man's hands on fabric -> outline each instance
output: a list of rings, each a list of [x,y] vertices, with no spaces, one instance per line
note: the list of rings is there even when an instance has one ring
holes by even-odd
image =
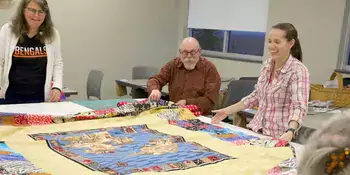
[[[153,91],[152,89],[150,96],[149,95],[149,100],[154,101],[159,101],[161,97],[161,93],[158,89],[154,89]]]

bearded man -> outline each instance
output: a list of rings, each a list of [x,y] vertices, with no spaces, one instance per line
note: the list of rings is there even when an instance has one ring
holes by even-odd
[[[169,62],[163,67],[157,75],[150,77],[147,83],[147,90],[149,94],[149,99],[153,101],[158,101],[161,97],[161,90],[164,85],[169,84],[169,99],[179,105],[197,105],[205,116],[211,114],[211,111],[218,96],[220,90],[221,82],[220,76],[214,64],[201,56],[201,49],[197,40],[193,37],[189,37],[184,39],[180,46],[180,55]]]

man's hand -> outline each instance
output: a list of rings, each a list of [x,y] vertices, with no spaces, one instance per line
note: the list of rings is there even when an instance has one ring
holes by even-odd
[[[155,89],[153,90],[152,91],[149,97],[149,100],[154,101],[159,101],[161,97],[161,92],[159,90]]]
[[[178,105],[186,105],[186,100],[180,100],[175,104]]]
[[[280,137],[280,139],[285,140],[289,142],[291,142],[293,138],[294,135],[292,131],[289,131],[285,133]]]

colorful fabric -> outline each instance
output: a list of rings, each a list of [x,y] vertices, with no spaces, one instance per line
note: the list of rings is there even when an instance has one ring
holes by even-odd
[[[141,113],[137,116],[140,116],[156,114],[157,117],[168,120],[188,120],[195,119],[196,117],[190,110],[183,108],[179,108],[169,109],[169,107],[156,107],[158,108],[153,108],[144,112]]]
[[[267,147],[284,147],[289,145],[289,142],[288,141],[275,138],[264,138],[262,139],[254,139],[250,140],[250,145],[253,145]]]
[[[30,114],[12,113],[0,113],[0,124],[3,125],[23,126],[33,125],[46,124],[51,124],[53,123],[52,116],[50,115],[34,114]]]
[[[171,109],[178,108],[183,108],[188,109],[196,116],[200,116],[204,113],[202,112],[201,112],[199,107],[196,105],[177,105],[174,103],[169,101],[161,100],[157,101],[159,102],[154,102],[150,101],[147,99],[144,100],[135,102],[122,101],[117,104],[118,108],[119,107],[129,104],[137,105],[138,104],[147,104],[147,103],[151,104],[152,107],[157,107],[161,106],[163,107],[167,106],[169,108],[173,108]]]
[[[289,159],[288,159],[279,164],[268,171],[267,175],[297,175],[297,167],[296,158],[294,157]]]
[[[306,67],[299,61],[291,56],[290,56],[282,68],[276,71],[273,81],[269,84],[269,77],[273,70],[273,61],[267,62],[263,67],[255,90],[248,96],[242,100],[248,108],[252,108],[256,106],[259,106],[258,110],[255,116],[247,126],[257,133],[261,129],[263,130],[263,134],[274,137],[278,137],[284,133],[288,128],[289,121],[293,120],[302,123],[308,111],[308,104],[310,84],[309,73]]]
[[[46,174],[48,175],[48,173],[44,173],[42,169],[37,168],[20,154],[15,152],[10,148],[4,142],[0,142],[0,174],[5,175],[21,175],[35,173],[38,175],[42,174],[42,175]]]
[[[95,171],[100,171],[109,174],[117,175],[130,174],[136,172],[164,172],[176,170],[182,170],[216,163],[225,160],[234,158],[214,151],[199,144],[194,142],[186,142],[183,137],[165,134],[148,128],[147,125],[134,125],[132,126],[127,126],[75,131],[66,132],[48,133],[35,134],[29,135],[36,140],[46,140],[50,148],[60,154]]]
[[[33,125],[40,125],[58,123],[63,123],[84,120],[89,120],[106,118],[115,117],[132,116],[136,116],[145,111],[161,107],[164,109],[175,109],[180,108],[174,104],[174,103],[162,100],[157,102],[152,102],[147,100],[142,102],[132,103],[118,102],[114,108],[102,109],[95,110],[87,112],[83,112],[74,114],[60,115],[50,115],[36,114],[14,113],[0,113],[0,124],[3,125],[24,126]],[[175,111],[173,110],[168,112],[167,116],[168,115]],[[176,113],[172,115],[177,115]]]
[[[285,147],[289,145],[290,144],[286,141],[280,139],[274,138],[261,138],[245,134],[245,133],[232,130],[222,127],[205,123],[197,119],[193,119],[191,120],[169,120],[169,124],[176,125],[183,128],[194,131],[197,131],[206,132],[218,139],[230,142],[237,146],[246,145],[253,145],[265,147]]]
[[[218,126],[213,125],[206,123],[203,122],[198,119],[195,119],[191,120],[176,120],[178,121],[173,120],[169,120],[169,124],[176,125],[183,128],[194,131],[199,131],[208,133],[217,138],[221,140],[228,141],[232,142],[238,140],[243,140],[258,139],[258,137],[248,135],[241,132],[235,131],[225,128]]]

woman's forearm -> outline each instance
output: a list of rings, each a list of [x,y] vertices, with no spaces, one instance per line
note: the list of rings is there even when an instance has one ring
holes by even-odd
[[[299,127],[299,123],[296,121],[293,120],[289,122],[289,128],[298,129]]]
[[[236,113],[247,108],[243,102],[244,101],[239,101],[239,102],[233,105],[226,107],[225,110],[228,115],[235,113]]]

